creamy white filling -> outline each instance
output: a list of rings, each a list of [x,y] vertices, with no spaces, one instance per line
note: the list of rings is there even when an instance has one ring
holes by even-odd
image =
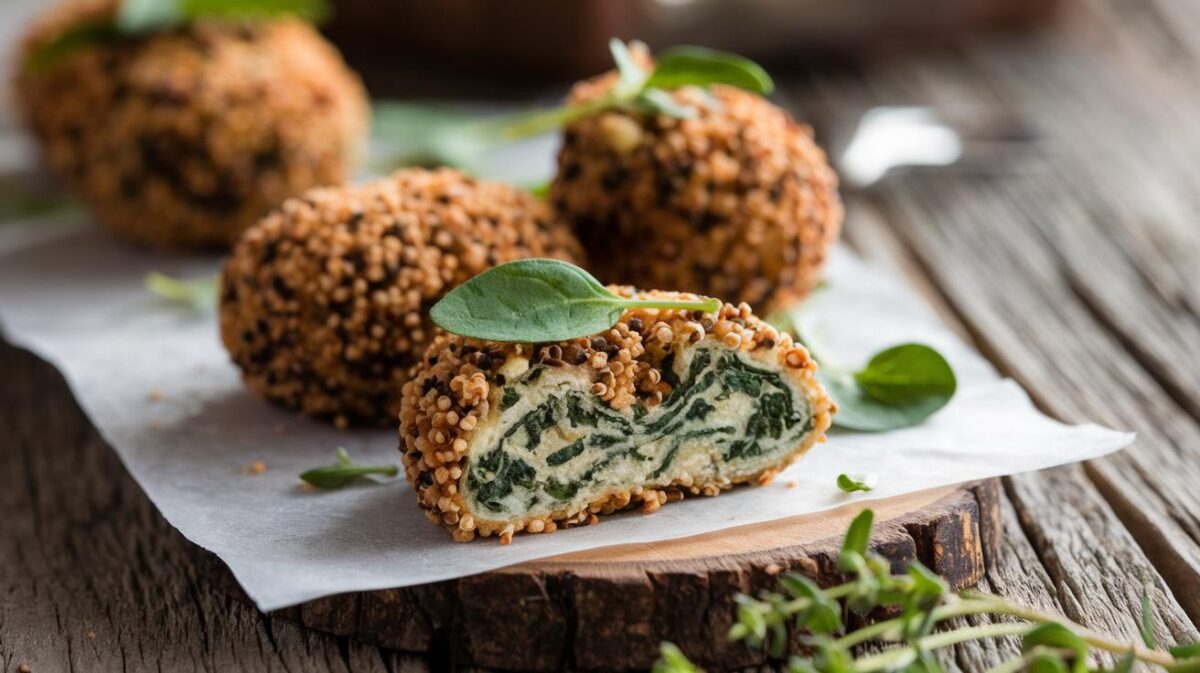
[[[803,391],[772,367],[741,352],[703,344],[682,354],[670,369],[677,379],[674,392],[662,404],[647,410],[614,410],[590,392],[591,382],[585,370],[536,366],[509,380],[499,399],[500,413],[477,429],[462,485],[463,493],[479,516],[501,520],[562,512],[575,513],[604,493],[639,486],[661,486],[675,482],[702,483],[750,476],[777,462],[812,430],[812,408]]]

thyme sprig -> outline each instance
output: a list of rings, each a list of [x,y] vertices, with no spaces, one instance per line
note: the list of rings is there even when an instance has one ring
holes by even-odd
[[[368,475],[380,475],[390,477],[396,476],[400,469],[395,465],[367,466],[355,464],[344,447],[338,447],[335,454],[336,462],[332,465],[310,469],[300,474],[300,479],[311,486],[327,490],[339,489],[349,485],[361,478]]]
[[[1129,672],[1137,661],[1174,673],[1200,671],[1200,644],[1180,645],[1164,651],[1154,646],[1148,594],[1143,597],[1142,643],[1131,643],[1098,633],[1061,616],[1023,606],[1002,597],[974,591],[953,593],[941,579],[918,562],[911,563],[906,574],[892,575],[890,562],[868,550],[873,514],[870,509],[862,511],[849,526],[837,565],[852,578],[842,584],[823,589],[801,575],[786,575],[779,581],[782,591],[766,592],[757,597],[738,596],[737,620],[728,637],[766,651],[778,659],[786,653],[789,625],[806,633],[799,640],[814,653],[809,657],[792,657],[787,668],[792,673],[872,673],[879,672],[936,673],[942,670],[935,652],[968,641],[1014,636],[1022,639],[1022,655],[993,668],[989,673],[1068,673]],[[676,646],[664,642],[661,658],[653,669],[658,673],[694,673],[697,669]],[[896,616],[846,632],[842,616],[846,610],[863,616],[882,607]],[[946,621],[970,615],[1014,617],[1017,621],[944,629]],[[1103,668],[1090,663],[1092,653],[1105,652],[1120,656],[1114,668]],[[881,652],[857,657],[852,648],[871,641],[889,646]]]
[[[666,50],[658,58],[653,70],[642,67],[626,43],[613,37],[609,45],[618,73],[617,83],[608,93],[589,100],[519,116],[509,120],[502,133],[506,139],[516,139],[541,134],[609,109],[637,109],[648,113],[684,118],[696,117],[697,109],[676,102],[668,92],[686,86],[707,87],[714,84],[726,84],[764,95],[770,94],[774,88],[773,80],[760,65],[737,55],[699,47],[683,46]]]

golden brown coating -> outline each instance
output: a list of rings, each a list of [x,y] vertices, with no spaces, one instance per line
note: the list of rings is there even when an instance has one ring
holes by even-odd
[[[369,115],[365,92],[357,76],[346,67],[337,51],[310,26],[298,20],[230,24],[200,23],[143,38],[109,39],[65,54],[45,67],[30,67],[26,60],[33,50],[78,25],[111,19],[116,0],[71,0],[48,13],[25,38],[15,84],[21,114],[37,137],[47,164],[91,209],[96,218],[127,240],[160,247],[224,247],[275,205],[314,186],[338,183],[347,178],[365,143]]]
[[[805,348],[753,315],[745,302],[738,305],[724,304],[716,316],[677,310],[629,309],[615,326],[599,335],[556,343],[532,345],[490,342],[439,332],[404,387],[401,410],[400,447],[406,474],[431,522],[446,527],[457,542],[498,535],[506,545],[517,532],[541,533],[584,523],[597,523],[597,517],[640,503],[643,513],[655,512],[664,504],[691,495],[716,495],[740,482],[766,483],[818,442],[823,442],[836,407],[815,377],[817,366]],[[761,361],[773,362],[801,388],[812,404],[812,429],[805,441],[769,469],[738,479],[720,479],[701,484],[688,478],[657,487],[607,491],[581,508],[556,511],[550,515],[514,520],[490,519],[487,512],[473,511],[463,492],[468,466],[468,451],[474,432],[495,421],[507,381],[540,364],[583,371],[593,380],[591,392],[617,411],[638,404],[648,411],[663,402],[673,389],[662,369],[668,355],[697,344],[707,338],[730,350],[739,350]],[[683,293],[643,292],[642,297],[697,298]],[[612,288],[627,297],[632,288]]]
[[[578,245],[566,227],[554,223],[546,206],[522,191],[501,184],[479,182],[456,171],[407,170],[360,186],[312,189],[300,198],[290,199],[242,236],[224,269],[220,312],[221,338],[234,361],[242,368],[247,385],[261,396],[311,415],[333,418],[337,422],[394,423],[406,373],[434,335],[427,309],[450,289],[491,266],[523,257],[553,257],[577,262]]]
[[[804,295],[816,285],[829,248],[839,235],[843,212],[838,198],[836,177],[821,149],[814,143],[810,127],[795,123],[787,113],[757,95],[725,86],[713,86],[709,92],[686,88],[672,93],[676,101],[698,109],[698,118],[687,120],[616,109],[572,123],[565,128],[556,177],[550,188],[550,201],[575,228],[593,264],[592,271],[603,281],[651,287],[668,286],[748,303],[767,311],[769,301]],[[605,94],[616,79],[610,74],[576,85],[571,98],[575,103]]]

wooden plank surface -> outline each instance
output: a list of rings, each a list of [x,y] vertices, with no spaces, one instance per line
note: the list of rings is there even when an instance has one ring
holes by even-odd
[[[859,249],[923,287],[1002,370],[1021,381],[1046,411],[1068,420],[1090,420],[1139,431],[1135,447],[1111,459],[1006,480],[1001,510],[1006,534],[986,587],[1134,639],[1142,587],[1152,587],[1156,627],[1162,640],[1196,639],[1200,608],[1200,295],[1200,86],[1200,4],[1172,0],[1078,2],[1057,32],[994,38],[957,50],[853,71],[812,75],[784,86],[790,98],[805,106],[895,104],[972,105],[1016,111],[1043,134],[1036,159],[1018,172],[981,175],[930,172],[891,182],[849,199],[848,237]],[[28,355],[2,346],[0,357],[0,671],[119,670],[417,671],[450,669],[453,661],[431,661],[312,632],[287,620],[260,615],[211,579],[214,561],[166,525],[87,422],[52,369]],[[977,672],[1015,648],[1014,642],[962,645],[945,657],[950,668]],[[433,610],[422,638],[445,638],[448,615]]]

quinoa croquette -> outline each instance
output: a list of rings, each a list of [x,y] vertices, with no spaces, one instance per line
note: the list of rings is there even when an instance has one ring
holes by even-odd
[[[633,110],[610,110],[567,125],[549,198],[564,218],[572,223],[592,262],[592,270],[603,282],[628,283],[645,287],[671,287],[751,304],[766,311],[770,302],[803,296],[816,286],[829,249],[839,235],[843,212],[837,193],[837,179],[808,127],[796,123],[781,109],[755,94],[716,84],[708,92],[689,87],[671,93],[675,100],[699,111],[695,119],[656,116]],[[605,94],[616,80],[611,74],[576,85],[570,100],[575,104]]]
[[[357,76],[346,67],[337,51],[306,23],[294,19],[233,23],[201,22],[139,38],[113,37],[65,53],[44,66],[29,62],[31,53],[76,26],[112,20],[117,0],[71,0],[48,13],[25,39],[16,80],[17,100],[51,170],[88,204],[96,218],[124,238],[157,247],[196,248],[228,246],[241,232],[282,201],[317,185],[343,182],[365,145],[369,114],[365,92]]]
[[[589,338],[534,345],[483,341],[443,333],[435,339],[405,386],[401,410],[400,448],[407,476],[431,522],[446,527],[457,542],[495,535],[507,544],[517,532],[546,533],[565,526],[597,522],[597,517],[637,504],[647,513],[686,495],[716,495],[738,483],[764,483],[823,438],[835,407],[815,377],[816,366],[803,346],[753,316],[749,306],[724,304],[716,315],[679,310],[631,309],[610,329]],[[676,293],[647,292],[643,298],[696,298]]]
[[[477,181],[456,171],[412,169],[359,186],[312,189],[300,198],[290,199],[243,235],[225,266],[221,286],[220,324],[222,340],[252,391],[268,399],[311,415],[332,418],[336,424],[395,422],[406,374],[434,336],[427,309],[449,290],[491,266],[525,257],[551,257],[578,262],[580,248],[567,228],[554,222],[546,206],[526,193],[501,184]]]

